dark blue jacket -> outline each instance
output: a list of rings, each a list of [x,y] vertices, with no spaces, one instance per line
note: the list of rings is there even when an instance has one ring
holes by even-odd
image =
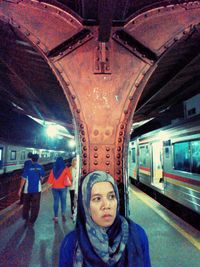
[[[129,220],[129,224],[130,228],[129,229],[130,233],[128,242],[130,242],[129,240],[134,239],[134,241],[137,247],[137,250],[140,251],[140,261],[139,258],[136,258],[136,262],[132,265],[135,267],[151,267],[149,252],[148,240],[145,232],[143,228],[137,224],[136,224]],[[75,258],[75,254],[77,243],[77,236],[76,231],[72,231],[65,237],[62,243],[60,251],[59,266],[60,267],[73,267],[74,260]]]

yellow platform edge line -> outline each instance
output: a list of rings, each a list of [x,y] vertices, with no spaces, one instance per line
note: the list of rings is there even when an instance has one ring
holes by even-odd
[[[154,207],[150,204],[147,200],[140,196],[140,193],[136,192],[131,188],[130,189],[134,195],[135,195],[143,202],[153,210],[163,219],[174,228],[183,236],[193,245],[199,250],[200,250],[200,241],[193,237],[189,234],[183,229],[178,225],[172,221]]]

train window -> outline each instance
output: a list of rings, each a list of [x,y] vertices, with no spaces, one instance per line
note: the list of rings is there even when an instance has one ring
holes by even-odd
[[[180,142],[182,143],[178,143],[174,144],[174,169],[184,171],[190,172],[191,168],[191,164],[189,148],[189,142]]]
[[[15,150],[11,150],[10,153],[10,160],[16,160],[16,151]]]
[[[147,163],[146,162],[146,157],[148,153],[147,152],[147,148],[144,146],[140,146],[139,155],[139,162],[140,166],[144,166],[145,167]]]
[[[165,150],[165,158],[169,158],[169,151],[170,153],[169,147],[165,147],[164,152]]]
[[[187,142],[181,142],[183,143],[178,143],[174,144],[174,168],[177,170],[186,171],[190,171],[190,166],[189,153],[189,143]]]
[[[200,174],[200,141],[191,141],[191,170],[193,173],[197,173]]]
[[[132,155],[132,162],[135,163],[136,161],[135,153],[136,149],[134,148],[133,147],[131,151]]]
[[[174,144],[174,169],[183,171],[195,173],[200,174],[200,141],[192,141],[188,142],[183,142]]]

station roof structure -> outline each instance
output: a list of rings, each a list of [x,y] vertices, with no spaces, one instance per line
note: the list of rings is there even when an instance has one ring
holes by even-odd
[[[42,120],[53,121],[65,126],[73,135],[73,119],[68,102],[61,87],[52,70],[40,54],[14,27],[0,20],[0,99],[1,113],[7,116],[9,108],[9,113],[29,115],[36,117]],[[158,66],[146,85],[135,111],[134,118],[134,122],[139,122],[149,118],[163,116],[163,113],[175,107],[179,108],[179,103],[198,93],[200,89],[200,27],[197,26],[193,27],[185,34],[185,38],[176,41],[169,51],[161,55],[158,61]],[[179,4],[189,2],[180,0],[176,1],[120,0],[115,1],[107,0],[96,1],[86,0],[47,0],[42,2],[51,3],[51,4],[62,7],[79,19],[85,25],[100,25],[100,37],[104,42],[108,37],[112,26],[121,26],[137,14],[154,7],[164,6],[172,4]],[[124,36],[127,42],[131,42],[128,36]],[[199,1],[189,1],[195,4],[199,4]],[[17,129],[19,125],[15,123]]]

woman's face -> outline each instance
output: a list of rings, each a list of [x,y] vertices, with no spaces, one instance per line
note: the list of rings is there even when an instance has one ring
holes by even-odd
[[[98,182],[93,185],[91,193],[90,204],[90,208],[91,216],[94,222],[98,225],[104,227],[108,227],[112,225],[114,221],[116,216],[117,206],[117,201],[113,187],[111,183],[107,182]]]

